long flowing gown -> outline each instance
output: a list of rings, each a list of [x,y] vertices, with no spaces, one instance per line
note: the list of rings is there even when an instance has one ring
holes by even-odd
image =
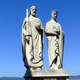
[[[63,47],[63,36],[61,26],[59,23],[53,20],[49,20],[51,21],[47,22],[45,30],[46,34],[47,32],[48,46],[48,51],[49,61],[49,65],[50,69],[55,69],[57,67],[58,68],[62,68],[62,61]],[[60,31],[60,33],[59,34],[55,32]]]
[[[43,32],[37,30],[36,27],[40,27],[38,28],[42,29],[42,24],[39,18],[33,17],[34,16],[29,16],[29,23],[26,23],[26,25],[24,21],[24,25],[24,26],[22,30],[22,38],[23,52],[24,52],[23,56],[25,59],[24,58],[25,64],[26,66],[36,68],[44,66],[43,65],[43,56],[42,58],[43,54],[42,56],[43,46]],[[25,38],[29,38],[29,42],[25,41],[28,40]],[[24,37],[25,36],[27,37]]]

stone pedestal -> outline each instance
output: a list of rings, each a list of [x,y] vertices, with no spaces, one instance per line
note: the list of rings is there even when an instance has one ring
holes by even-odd
[[[26,80],[69,80],[69,74],[62,70],[49,70],[45,71],[40,71],[32,72],[31,75],[27,75],[27,74],[26,72],[25,79]]]

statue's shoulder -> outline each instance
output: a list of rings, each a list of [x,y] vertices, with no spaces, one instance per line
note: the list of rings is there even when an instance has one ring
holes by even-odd
[[[40,18],[31,16],[29,17],[29,21],[41,21]]]
[[[57,21],[57,25],[61,26],[62,25],[58,22]]]
[[[47,22],[46,25],[47,26],[51,24],[51,20]]]
[[[38,17],[36,17],[36,20],[40,21],[42,20]]]
[[[62,27],[60,23],[58,22],[57,21],[57,26],[62,29]]]

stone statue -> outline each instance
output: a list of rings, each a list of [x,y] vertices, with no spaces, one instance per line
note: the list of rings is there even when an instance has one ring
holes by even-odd
[[[22,29],[22,44],[23,58],[24,64],[27,70],[24,77],[25,80],[54,80],[52,79],[57,80],[66,80],[70,77],[69,76],[62,68],[63,68],[63,55],[64,39],[64,34],[62,30],[61,26],[57,21],[57,13],[58,15],[57,11],[53,10],[51,13],[51,19],[50,21],[46,23],[46,27],[44,31],[43,28],[41,20],[36,16],[36,6],[31,6],[30,8],[30,12],[28,16],[28,8],[26,12],[26,14],[27,14],[23,22]],[[49,65],[50,69],[48,70],[44,70],[42,69],[43,65],[43,36],[44,38],[43,34],[45,31],[48,41],[48,49]]]
[[[31,6],[30,9],[30,14],[25,17],[27,18],[24,19],[22,30],[22,43],[23,55],[23,59],[25,66],[27,69],[28,70],[32,71],[41,70],[43,65],[43,56],[42,58],[43,54],[42,56],[43,50],[43,28],[41,20],[36,16],[36,6]],[[27,10],[27,15],[28,13],[28,12]]]
[[[47,36],[48,42],[48,52],[49,56],[48,54],[49,58],[49,65],[50,69],[56,69],[54,70],[61,69],[62,69],[63,55],[63,41],[64,43],[63,39],[64,41],[63,37],[64,39],[62,28],[61,30],[61,25],[57,22],[56,17],[57,19],[57,13],[58,15],[57,11],[53,10],[51,13],[51,20],[50,21],[46,23],[46,26],[45,31]]]

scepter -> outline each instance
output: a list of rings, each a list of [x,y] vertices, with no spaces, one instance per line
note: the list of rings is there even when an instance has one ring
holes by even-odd
[[[29,29],[28,29],[29,28],[29,20],[28,20],[28,8],[26,9],[26,17],[25,20],[27,24],[27,28],[25,27],[25,29],[27,32],[29,32]],[[27,36],[29,40],[29,36]],[[28,41],[28,44],[29,44],[29,41]],[[27,30],[26,29],[27,29]],[[27,34],[26,34],[27,35]]]
[[[26,10],[26,16],[25,20],[28,24],[28,7]],[[27,29],[27,31],[28,31],[28,30]]]
[[[28,7],[26,10],[26,19],[28,23]]]
[[[22,43],[23,49],[25,49],[25,45],[26,47],[25,43],[25,39],[26,31],[25,32],[26,27],[25,26],[26,22],[28,22],[28,7],[26,10],[26,15],[22,25]],[[25,51],[25,50],[22,51],[26,52]]]

